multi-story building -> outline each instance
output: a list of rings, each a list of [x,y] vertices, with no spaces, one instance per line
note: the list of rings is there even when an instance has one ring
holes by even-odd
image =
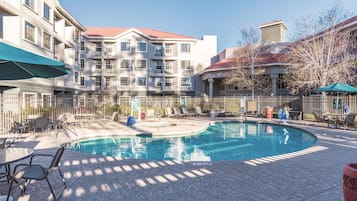
[[[110,95],[111,97],[118,96],[136,96],[159,95],[181,95],[186,96],[201,95],[202,90],[201,80],[197,73],[205,66],[209,66],[211,57],[215,55],[217,50],[217,41],[216,36],[203,36],[201,40],[193,37],[160,31],[144,28],[104,28],[86,27],[86,31],[82,37],[81,46],[81,57],[80,62],[81,66],[80,79],[81,85],[83,90]]]
[[[79,74],[80,70],[79,51],[81,38],[81,34],[85,29],[83,26],[61,7],[57,0],[12,0],[10,1],[0,0],[0,40],[6,43],[48,58],[56,59],[64,62],[67,68],[72,70],[71,74],[57,78],[49,79],[34,78],[25,80],[7,81],[0,81],[0,92],[5,93],[17,93],[21,95],[25,101],[31,102],[35,105],[42,103],[50,102],[52,96],[59,93],[64,94],[76,94],[80,92],[80,83]]]

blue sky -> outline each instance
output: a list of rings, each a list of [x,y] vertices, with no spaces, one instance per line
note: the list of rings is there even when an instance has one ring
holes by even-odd
[[[88,26],[140,28],[149,28],[191,36],[200,38],[204,35],[217,35],[218,39],[218,52],[225,48],[236,46],[240,38],[240,29],[247,27],[257,27],[261,24],[274,20],[284,20],[289,27],[288,34],[292,34],[294,27],[294,22],[298,19],[305,16],[317,16],[323,11],[331,7],[336,3],[340,4],[346,9],[357,15],[357,5],[356,0],[248,0],[143,0],[69,0],[59,0],[61,5],[84,26]]]

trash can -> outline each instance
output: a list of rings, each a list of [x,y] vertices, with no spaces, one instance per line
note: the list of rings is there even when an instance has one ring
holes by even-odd
[[[268,118],[272,118],[273,116],[273,108],[268,106],[269,107],[265,107],[265,117]]]
[[[343,188],[344,200],[347,201],[357,201],[357,163],[349,163],[344,166],[343,173]]]
[[[141,120],[145,120],[145,112],[141,112],[140,116]]]

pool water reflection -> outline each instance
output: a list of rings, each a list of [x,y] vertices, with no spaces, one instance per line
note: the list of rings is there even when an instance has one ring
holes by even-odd
[[[232,160],[245,160],[293,152],[307,148],[315,144],[317,139],[314,135],[305,131],[295,128],[271,124],[262,124],[251,122],[241,123],[243,122],[224,122],[212,125],[204,132],[198,135],[183,137],[152,138],[144,137],[122,137],[100,138],[81,141],[66,145],[70,149],[77,151],[109,156],[116,156],[124,158],[149,159],[152,160],[176,160],[199,161]]]

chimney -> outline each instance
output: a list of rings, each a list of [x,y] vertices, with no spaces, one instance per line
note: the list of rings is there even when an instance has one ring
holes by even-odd
[[[261,29],[262,43],[282,42],[284,42],[286,41],[286,31],[288,27],[287,26],[282,20],[277,20],[279,21],[274,21],[263,24],[258,27]]]

